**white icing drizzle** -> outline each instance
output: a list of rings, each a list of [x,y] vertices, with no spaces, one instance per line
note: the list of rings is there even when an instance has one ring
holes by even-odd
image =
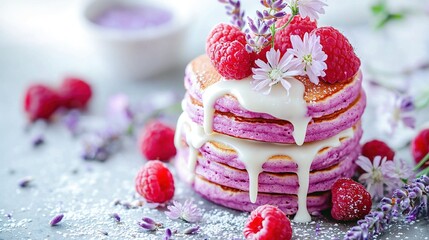
[[[181,139],[183,131],[186,131],[186,135],[185,140],[188,144],[190,153],[188,157],[188,168],[192,176],[194,174],[197,158],[198,149],[205,143],[211,141],[219,142],[227,145],[235,149],[238,155],[238,159],[244,164],[249,176],[249,196],[252,203],[256,202],[258,191],[258,176],[263,171],[262,166],[270,157],[278,155],[285,155],[290,157],[298,164],[298,171],[297,173],[299,182],[298,199],[298,211],[294,219],[297,222],[305,222],[312,221],[307,209],[307,196],[309,184],[309,176],[311,163],[319,151],[326,147],[336,147],[340,145],[340,139],[354,136],[354,132],[352,128],[347,129],[332,137],[324,140],[309,143],[299,146],[292,144],[279,144],[255,141],[231,137],[223,134],[219,134],[215,133],[207,134],[202,127],[190,120],[186,113],[182,113],[178,121],[175,139],[175,144],[178,149],[182,148]]]
[[[289,96],[280,83],[273,86],[270,94],[266,95],[256,92],[250,82],[251,79],[233,80],[227,80],[223,79],[205,89],[202,97],[204,109],[204,121],[203,126],[206,133],[208,134],[212,133],[214,109],[215,101],[223,96],[228,94],[233,95],[244,108],[250,111],[269,114],[277,118],[289,121],[294,126],[293,136],[296,144],[301,145],[304,143],[307,127],[311,117],[306,116],[307,110],[307,105],[303,97],[305,89],[304,85],[299,80],[293,79],[289,80],[291,87]]]

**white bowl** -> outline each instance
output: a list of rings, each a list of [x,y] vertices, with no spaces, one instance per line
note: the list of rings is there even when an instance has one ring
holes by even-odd
[[[84,8],[84,18],[87,26],[96,36],[97,44],[106,63],[109,73],[119,77],[131,79],[143,79],[174,67],[183,60],[184,43],[191,18],[191,12],[178,1],[168,1],[168,4],[161,1],[139,0],[93,0]],[[134,30],[118,29],[102,26],[94,22],[95,18],[108,9],[117,6],[150,6],[168,10],[172,15],[172,19],[165,23],[158,25],[160,26]]]

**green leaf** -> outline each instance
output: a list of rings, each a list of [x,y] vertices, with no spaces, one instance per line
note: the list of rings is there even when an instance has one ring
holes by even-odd
[[[379,2],[381,3],[376,4],[371,7],[372,12],[376,15],[386,12],[386,7],[384,2]]]

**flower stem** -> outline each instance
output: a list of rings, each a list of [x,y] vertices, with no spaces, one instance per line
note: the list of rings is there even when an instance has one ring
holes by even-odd
[[[275,30],[281,31],[279,30],[282,30],[288,26],[293,19],[295,15],[296,17],[297,13],[293,12],[292,15],[288,21],[281,27]]]
[[[417,178],[418,177],[425,175],[429,175],[429,167],[421,171],[417,174]]]
[[[416,171],[420,169],[429,159],[429,153],[427,153],[423,159],[415,166],[414,171]],[[422,171],[428,170],[426,169]]]

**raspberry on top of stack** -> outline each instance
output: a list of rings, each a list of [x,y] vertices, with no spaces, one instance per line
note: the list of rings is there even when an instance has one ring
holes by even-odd
[[[355,161],[360,152],[359,140],[362,134],[360,119],[366,106],[366,98],[361,86],[362,76],[359,70],[360,62],[347,38],[333,27],[317,27],[317,16],[324,11],[325,3],[320,0],[298,1],[287,1],[261,0],[264,11],[256,11],[257,19],[245,18],[239,1],[222,0],[232,18],[232,24],[222,23],[214,27],[207,39],[206,54],[193,60],[186,67],[185,82],[186,94],[182,104],[184,112],[179,119],[176,131],[175,142],[178,152],[176,163],[179,175],[190,182],[198,193],[215,203],[239,210],[250,211],[264,204],[276,205],[288,215],[295,215],[295,221],[304,222],[311,220],[310,214],[328,208],[332,185],[339,178],[352,176],[356,168]]]

